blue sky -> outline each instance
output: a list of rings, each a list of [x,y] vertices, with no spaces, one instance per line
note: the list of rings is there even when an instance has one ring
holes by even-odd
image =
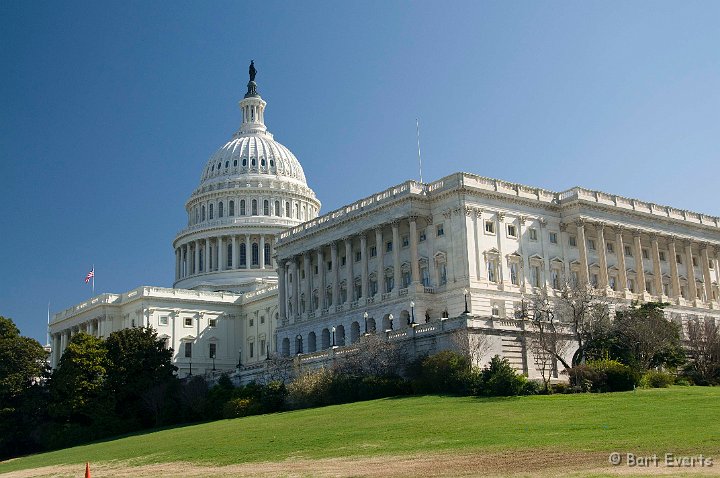
[[[187,221],[183,207],[210,155],[225,143],[241,123],[237,103],[244,93],[249,59],[257,61],[259,90],[267,102],[266,122],[271,132],[297,155],[326,212],[417,175],[415,117],[420,117],[425,181],[461,170],[558,191],[577,185],[719,216],[720,138],[720,2],[422,2],[189,2],[35,2],[6,0],[0,4],[0,180],[0,205],[3,221],[0,230],[0,315],[12,317],[24,333],[45,342],[47,302],[55,312],[92,296],[83,279],[93,263],[97,271],[96,292],[124,292],[140,285],[171,286],[174,272],[173,237]]]

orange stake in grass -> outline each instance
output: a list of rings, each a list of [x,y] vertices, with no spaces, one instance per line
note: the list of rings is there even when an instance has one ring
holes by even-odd
[[[86,462],[85,477],[86,478],[91,478],[90,468],[89,466],[89,462]]]

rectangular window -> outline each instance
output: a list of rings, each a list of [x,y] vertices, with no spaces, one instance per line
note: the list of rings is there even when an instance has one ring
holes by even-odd
[[[539,266],[533,265],[530,269],[530,277],[532,286],[536,287],[540,287],[540,270]]]
[[[641,250],[642,258],[648,260],[649,260],[649,250],[645,248],[644,248],[642,249]]]
[[[192,327],[193,325],[193,319],[189,317],[186,317],[184,320],[184,326],[187,327]]]
[[[327,261],[327,270],[330,271],[332,270],[332,261]]]
[[[553,244],[557,244],[558,243],[557,234],[556,232],[550,232],[549,235],[549,242]]]
[[[711,259],[708,264],[708,268],[712,270],[713,268],[714,270],[714,263]]]
[[[499,317],[500,315],[500,309],[498,304],[494,303],[493,302],[491,309],[491,315],[494,317]]]
[[[553,269],[551,272],[552,285],[553,289],[558,290],[560,289],[560,271],[557,269]]]
[[[647,292],[652,294],[652,282],[648,280],[646,280],[645,287],[645,289]]]
[[[264,339],[263,338],[260,342],[260,346],[261,351],[266,349],[266,340]]]
[[[371,246],[370,249],[370,257],[376,257],[377,255],[377,247],[375,246]]]
[[[591,274],[591,278],[590,279],[592,287],[597,288],[599,282],[598,278],[598,274],[593,274],[595,273]]]
[[[315,265],[314,268],[314,273],[316,276],[319,272],[319,270],[318,265]]]
[[[439,224],[436,228],[436,236],[443,236],[444,234],[444,229],[443,224]]]
[[[252,326],[250,327],[254,326],[254,318],[250,318],[249,321],[249,326]]]
[[[361,259],[362,255],[361,251],[357,251],[355,254],[355,262],[359,262]]]
[[[422,242],[426,240],[426,234],[423,230],[423,232],[420,232],[419,238],[419,242]]]
[[[439,285],[446,285],[447,283],[447,270],[446,265],[447,264],[443,263],[439,265]]]
[[[696,256],[692,256],[692,265],[695,267],[699,266],[698,265],[697,257]]]
[[[577,247],[576,238],[574,235],[570,235],[568,238],[570,248],[571,247]]]
[[[588,239],[587,241],[587,245],[589,250],[595,250],[595,241],[592,239]]]
[[[624,248],[624,252],[625,256],[632,256],[632,250],[630,246],[629,245],[625,245]]]
[[[607,242],[606,245],[606,251],[609,253],[613,253],[614,251],[614,246],[612,242]]]
[[[659,251],[659,260],[663,262],[667,261],[666,260],[666,256],[664,251]]]
[[[264,324],[265,322],[265,316],[261,316],[260,319],[260,324]]]
[[[392,241],[388,241],[386,244],[386,252],[392,252],[393,250],[393,245]]]
[[[614,292],[616,289],[616,277],[614,276],[610,276],[609,279],[609,286]]]
[[[530,240],[536,241],[537,239],[537,230],[534,228],[529,228],[528,231],[528,233]]]
[[[488,280],[491,282],[497,282],[496,266],[496,262],[494,260],[490,260],[487,264],[488,272]]]
[[[184,356],[187,358],[191,358],[192,356],[192,343],[190,342],[185,342],[184,347]]]
[[[676,254],[676,263],[682,265],[682,258],[680,254]]]
[[[254,342],[250,342],[249,345],[249,352],[250,358],[253,358],[254,356]]]
[[[635,292],[635,288],[634,279],[628,278],[627,281],[628,290],[632,291],[630,292]]]
[[[507,235],[514,238],[517,237],[517,233],[516,228],[514,225],[509,224],[508,226],[507,224]]]
[[[407,236],[402,236],[402,247],[408,247],[409,245],[409,236],[405,235]]]
[[[168,316],[160,316],[159,319],[159,325],[168,325]]]
[[[341,265],[344,266],[346,265],[347,261],[346,255],[345,257],[344,255],[341,259]]]
[[[216,318],[212,318],[210,319],[209,320],[209,327],[213,328],[217,326],[217,320]]]
[[[516,286],[519,285],[518,270],[518,265],[515,261],[510,264],[510,269],[511,283]]]
[[[485,223],[485,232],[488,234],[493,234],[495,233],[494,222],[491,220],[486,220]]]
[[[663,292],[665,296],[669,296],[669,284],[667,283],[663,283]]]
[[[216,358],[216,349],[217,347],[215,343],[210,343],[209,346],[209,358],[214,359],[212,358]]]

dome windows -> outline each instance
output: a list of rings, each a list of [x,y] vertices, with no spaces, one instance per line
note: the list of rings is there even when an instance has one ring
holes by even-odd
[[[221,218],[223,217],[224,211],[224,206],[222,202],[219,202],[218,207],[218,217]]]
[[[242,166],[245,167],[247,166],[247,158],[243,158],[242,162]]]
[[[253,199],[251,205],[252,203],[252,209],[251,213],[253,216],[257,216],[258,214],[258,207],[257,200],[255,199]]]
[[[246,215],[246,203],[244,199],[242,200],[240,200],[240,215],[242,216]]]
[[[261,165],[262,167],[266,167],[266,162],[265,158],[262,158],[261,161]]]
[[[235,202],[232,200],[230,200],[229,203],[229,216],[231,217],[235,215]]]
[[[212,220],[214,215],[214,211],[213,204],[210,204],[209,207],[209,219]]]
[[[253,167],[255,167],[257,163],[256,162],[256,158],[252,158],[251,161],[252,168]]]
[[[269,202],[268,200],[264,200],[263,207],[263,213],[264,215],[269,216],[270,214]]]
[[[233,163],[233,166],[236,167],[238,166],[238,162],[236,158]]]
[[[225,164],[225,168],[228,168],[229,166],[229,161],[226,161]]]
[[[274,167],[274,160],[272,159],[270,159],[269,163],[271,168]]]

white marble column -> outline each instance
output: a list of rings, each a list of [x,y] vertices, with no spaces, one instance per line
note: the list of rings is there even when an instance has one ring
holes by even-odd
[[[331,259],[333,280],[332,289],[332,306],[334,307],[340,304],[340,282],[339,267],[337,246],[337,242],[332,242],[330,246],[331,252]]]
[[[641,232],[638,230],[633,231],[634,251],[634,258],[636,274],[636,278],[638,293],[642,295],[646,293],[646,286],[642,253],[642,248],[640,238]]]
[[[285,261],[280,259],[278,266],[277,272],[278,276],[278,298],[279,316],[281,321],[284,321],[287,315],[286,310],[286,278]]]
[[[251,245],[252,247],[250,235],[246,235],[245,237],[246,247],[246,269],[251,269],[252,259],[252,250]]]
[[[393,256],[394,278],[394,284],[393,293],[397,295],[401,287],[401,274],[400,251],[399,224],[398,220],[392,222],[392,248]]]
[[[218,236],[217,239],[218,259],[217,270],[221,271],[225,269],[225,263],[226,261],[225,256],[224,241],[222,236]]]
[[[707,249],[707,244],[702,244],[700,251],[700,259],[702,263],[703,276],[704,280],[705,294],[705,302],[711,305],[712,301],[712,281],[709,266],[709,257]]]
[[[305,252],[303,255],[303,267],[305,278],[305,285],[304,289],[305,301],[305,312],[308,313],[313,310],[312,307],[312,282],[311,259],[310,252]]]
[[[650,237],[651,241],[651,248],[653,268],[655,295],[658,297],[662,297],[664,294],[662,279],[662,274],[659,253],[659,247],[658,238],[656,234],[652,234]]]
[[[194,241],[193,254],[193,259],[194,264],[193,269],[193,274],[198,274],[199,272],[199,258],[200,244],[199,240],[195,240],[197,241]]]
[[[600,271],[598,288],[604,291],[607,291],[609,287],[607,259],[607,248],[604,236],[604,229],[605,225],[602,223],[597,223],[595,226],[597,231],[598,243],[596,247],[598,254],[598,259]]]
[[[320,246],[317,250],[318,278],[318,307],[317,311],[318,315],[321,314],[322,310],[330,304],[325,305],[325,272],[326,268],[324,259],[324,255],[323,246]]]
[[[382,235],[382,227],[376,227],[374,230],[375,234],[376,252],[376,274],[378,287],[376,296],[382,294],[382,286],[384,274],[384,259],[383,261],[384,253],[384,247]]]
[[[231,268],[234,270],[238,268],[239,261],[238,260],[239,256],[238,249],[238,240],[237,235],[232,235],[232,247]]]
[[[671,297],[676,300],[681,297],[679,275],[677,264],[676,240],[673,236],[668,239],[668,258],[670,266],[671,286]]]
[[[360,235],[360,243],[361,265],[361,295],[364,300],[367,301],[368,295],[368,268],[367,245],[367,236],[364,230]]]
[[[259,252],[258,256],[259,258],[259,263],[260,269],[265,269],[265,237],[264,235],[260,235],[259,244]]]
[[[417,286],[420,282],[419,264],[418,249],[417,218],[416,216],[410,216],[409,221],[409,232],[410,236],[409,240],[410,250],[411,272],[411,281],[413,285]]]
[[[346,301],[348,305],[353,301],[354,285],[353,267],[352,244],[352,238],[348,237],[344,239],[345,244],[346,258],[346,288],[347,294]]]
[[[695,278],[695,272],[692,259],[692,247],[689,241],[685,243],[686,264],[688,287],[689,299],[693,304],[697,302],[697,290]]]
[[[577,230],[577,245],[579,250],[580,272],[579,278],[582,286],[589,284],[588,258],[587,257],[587,240],[585,234],[585,225],[583,219],[576,220]]]
[[[624,295],[626,294],[628,289],[627,272],[627,268],[625,260],[625,254],[623,238],[623,228],[619,226],[615,228],[616,238],[616,243],[620,289]]]
[[[176,281],[180,279],[181,275],[181,262],[182,250],[182,246],[180,246],[175,249],[176,256],[176,260],[175,279]]]
[[[211,270],[210,251],[210,242],[209,238],[205,238],[205,250],[204,257],[203,272],[208,272]]]

